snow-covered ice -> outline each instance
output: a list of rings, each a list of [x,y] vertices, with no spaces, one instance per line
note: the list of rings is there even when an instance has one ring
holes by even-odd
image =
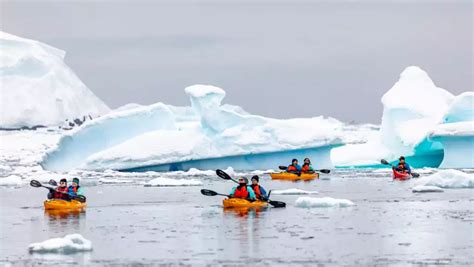
[[[303,208],[314,208],[312,207],[319,208],[336,207],[340,207],[340,208],[353,206],[355,205],[352,201],[345,199],[339,199],[328,197],[317,198],[309,197],[299,197],[295,202],[295,206]]]
[[[200,181],[192,179],[175,179],[159,177],[151,180],[145,183],[146,188],[147,187],[159,187],[180,186],[200,186],[204,184]]]
[[[415,186],[436,186],[442,188],[474,188],[474,174],[466,173],[458,170],[450,169],[445,170],[441,170],[429,176],[424,177],[417,179],[414,183]]]
[[[67,254],[71,253],[88,251],[92,251],[92,243],[79,234],[71,234],[61,238],[55,238],[51,239],[38,243],[33,243],[29,245],[28,249],[30,252],[41,253],[56,253]]]
[[[276,190],[272,190],[271,193],[273,195],[303,195],[318,194],[318,192],[316,191],[308,191],[300,189],[294,188],[289,188],[291,189]]]
[[[59,125],[67,119],[73,119],[91,116],[96,117],[106,113],[110,110],[100,99],[91,92],[64,62],[65,52],[40,42],[19,37],[0,31],[0,44],[2,51],[0,55],[0,79],[1,83],[0,90],[1,99],[0,128],[18,128],[25,127]]]
[[[425,193],[437,192],[441,192],[445,191],[441,188],[437,186],[428,186],[418,185],[420,186],[415,186],[412,188],[412,192],[417,193]]]
[[[23,184],[24,182],[21,177],[20,177],[16,175],[9,175],[11,176],[4,177],[0,177],[0,186],[19,186]]]
[[[331,118],[318,117],[302,119],[277,120],[249,114],[237,107],[220,104],[225,95],[224,90],[213,86],[196,85],[185,88],[186,94],[190,97],[191,107],[174,107],[159,103],[149,106],[133,108],[111,113],[88,123],[62,137],[57,147],[47,153],[42,164],[47,170],[66,170],[75,168],[97,170],[112,169],[138,171],[156,171],[187,170],[192,168],[207,169],[226,168],[231,166],[238,170],[268,169],[286,163],[288,159],[310,157],[322,168],[332,167],[329,155],[331,149],[342,144],[345,139],[355,143],[362,135],[355,134],[357,130]],[[365,131],[372,131],[370,127],[364,127]]]

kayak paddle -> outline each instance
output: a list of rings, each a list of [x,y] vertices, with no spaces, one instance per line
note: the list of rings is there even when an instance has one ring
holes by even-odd
[[[31,180],[30,183],[31,186],[34,187],[38,187],[36,188],[43,187],[53,191],[68,195],[71,198],[80,202],[86,202],[86,197],[81,195],[74,196],[67,193],[58,191],[53,188],[46,186],[42,185],[39,181],[35,180]]]
[[[325,174],[329,174],[331,171],[328,169],[321,169],[317,170],[312,170],[315,172],[320,172]],[[285,166],[279,166],[279,169],[282,170],[287,170],[287,167]]]
[[[217,168],[216,173],[220,178],[227,180],[231,180],[236,183],[238,183],[239,182],[234,179],[233,179],[225,172]],[[266,201],[274,207],[277,208],[286,207],[286,203],[279,201],[274,201],[269,199],[269,194],[266,200]],[[268,191],[271,192],[271,191],[272,190]],[[202,189],[201,192],[202,194]]]
[[[206,189],[201,189],[201,193],[204,195],[209,196],[214,196],[218,195],[223,196],[230,197],[229,195],[225,195],[225,194],[218,193],[214,191]]]
[[[395,167],[386,160],[385,159],[381,159],[381,164],[388,165],[392,167],[393,168]],[[420,174],[413,172],[411,172],[411,176],[414,178],[418,178],[420,175]]]

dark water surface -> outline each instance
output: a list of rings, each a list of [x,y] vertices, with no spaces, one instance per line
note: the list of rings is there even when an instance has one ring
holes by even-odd
[[[187,264],[192,265],[214,264],[303,265],[314,266],[318,263],[328,265],[417,265],[421,264],[474,265],[474,194],[472,189],[447,189],[442,193],[415,194],[410,191],[411,182],[392,182],[387,173],[374,172],[365,170],[342,170],[328,176],[332,179],[296,183],[270,180],[264,175],[263,185],[270,189],[297,188],[320,192],[310,197],[329,197],[349,199],[357,205],[347,208],[302,208],[294,206],[298,196],[273,195],[273,199],[287,202],[287,207],[282,209],[269,208],[261,211],[249,210],[223,210],[221,197],[207,197],[200,194],[200,188],[207,188],[226,194],[234,184],[214,177],[192,177],[203,181],[203,187],[145,187],[139,184],[117,185],[85,184],[89,207],[85,212],[76,214],[46,214],[42,205],[46,193],[45,189],[28,187],[16,188],[0,188],[1,235],[0,240],[0,265],[66,264],[79,265]],[[30,254],[27,249],[29,244],[78,232],[93,243],[93,251],[69,255],[53,254]]]

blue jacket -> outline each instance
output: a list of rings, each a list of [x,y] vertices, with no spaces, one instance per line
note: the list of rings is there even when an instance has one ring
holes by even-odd
[[[249,199],[252,200],[256,200],[256,196],[255,193],[251,187],[252,186],[247,186],[247,190],[249,194]],[[236,186],[234,187],[233,187],[231,191],[230,196],[233,197],[237,188],[237,186]]]

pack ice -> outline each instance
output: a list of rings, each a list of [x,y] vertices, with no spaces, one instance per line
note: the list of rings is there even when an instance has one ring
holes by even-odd
[[[380,131],[370,136],[368,143],[357,145],[349,145],[334,149],[332,153],[332,160],[336,166],[363,167],[377,167],[382,158],[392,161],[396,160],[400,155],[406,155],[409,163],[415,167],[438,167],[443,160],[442,167],[448,168],[457,167],[474,167],[473,158],[473,115],[472,92],[467,92],[456,97],[444,89],[437,87],[425,71],[415,66],[407,67],[401,74],[399,81],[381,98],[384,107]]]
[[[111,169],[133,171],[154,171],[187,170],[191,168],[206,169],[226,168],[230,166],[237,170],[271,169],[286,163],[293,158],[302,159],[309,156],[320,169],[333,167],[329,156],[332,148],[359,138],[364,134],[357,135],[353,128],[347,127],[336,119],[317,117],[312,118],[280,120],[249,114],[239,107],[220,104],[225,96],[225,91],[217,87],[206,85],[195,85],[186,88],[185,92],[191,103],[191,107],[175,107],[159,103],[148,106],[140,106],[113,112],[87,123],[63,136],[56,147],[47,153],[42,163],[43,168],[50,170],[66,170],[75,168],[100,170]]]
[[[2,53],[0,53],[0,91],[1,99],[0,128],[14,129],[24,127],[59,125],[66,120],[87,117],[96,117],[109,111],[108,107],[87,88],[68,66],[64,62],[65,52],[40,42],[19,37],[0,31],[0,45]]]

